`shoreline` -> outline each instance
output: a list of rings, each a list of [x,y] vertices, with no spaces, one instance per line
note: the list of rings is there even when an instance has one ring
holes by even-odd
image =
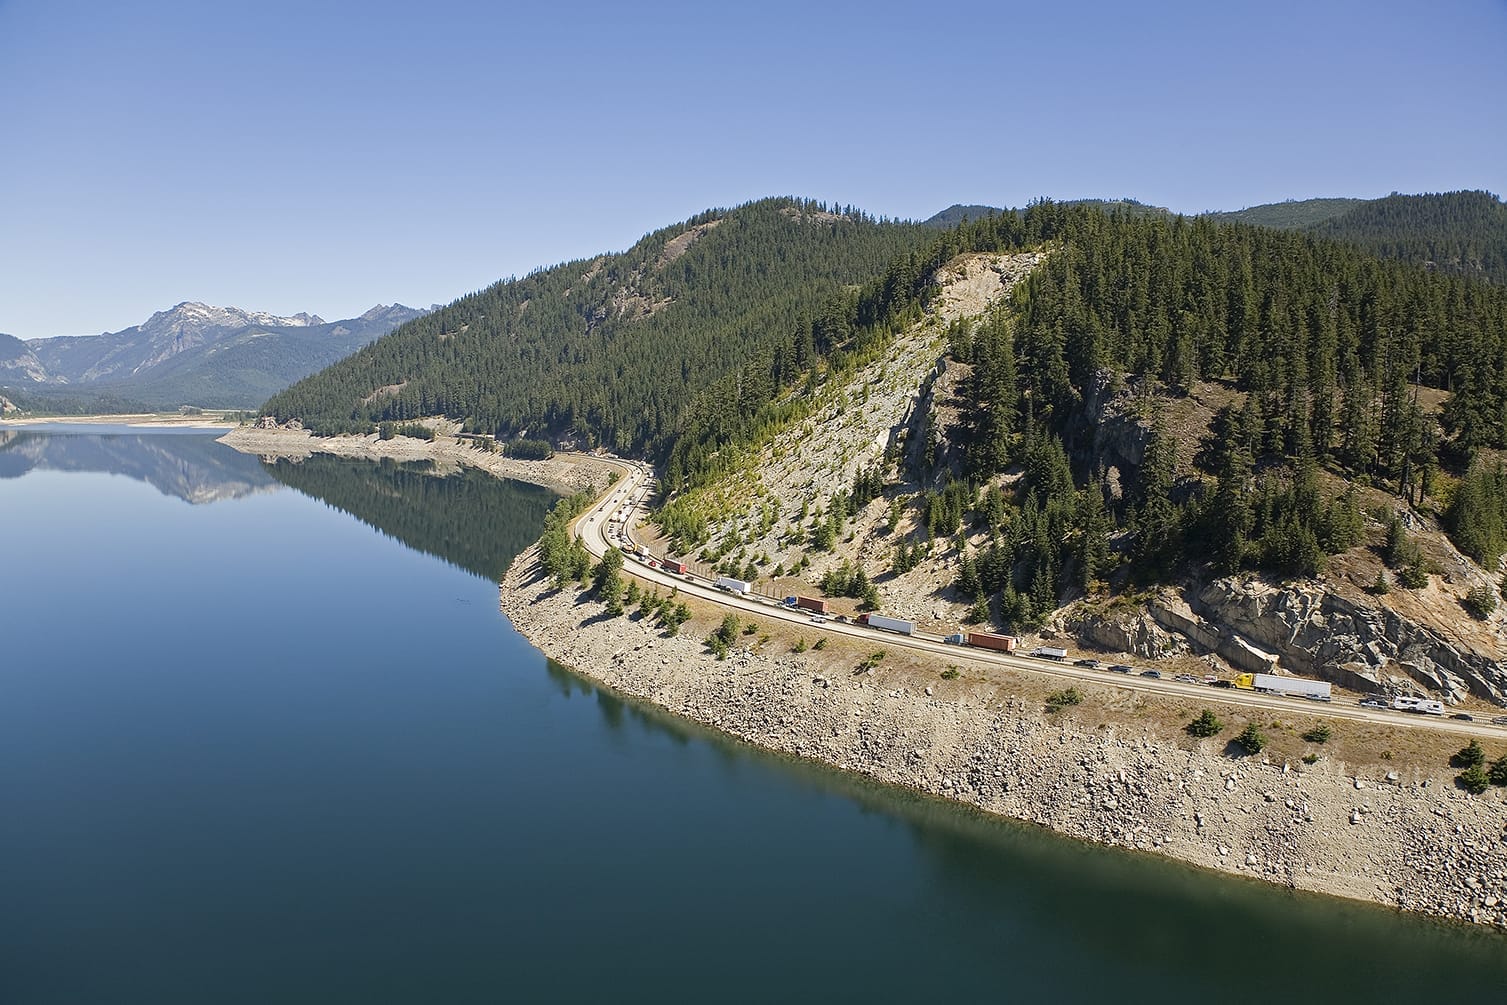
[[[175,413],[127,413],[120,414],[65,415],[57,416],[30,416],[15,418],[0,418],[0,428],[58,424],[69,425],[103,425],[126,426],[134,428],[173,427],[232,430],[240,423],[215,415],[207,414],[194,416]]]
[[[499,609],[536,648],[608,690],[642,701],[768,751],[808,760],[1084,841],[1149,852],[1227,875],[1501,929],[1507,927],[1507,823],[1499,791],[1477,798],[1454,789],[1451,771],[1378,771],[1322,760],[1313,766],[1225,756],[1224,738],[1184,745],[1128,728],[1093,724],[1089,706],[1054,715],[1010,684],[973,679],[963,654],[959,679],[941,680],[937,664],[883,665],[867,673],[853,672],[858,646],[840,644],[824,652],[781,652],[744,638],[724,662],[716,660],[701,642],[722,614],[709,604],[674,638],[631,617],[604,619],[601,606],[571,586],[556,592],[539,578],[536,544],[519,555],[499,585]]]
[[[386,459],[402,462],[429,460],[442,469],[455,470],[462,466],[477,468],[497,477],[529,482],[566,495],[581,491],[602,491],[608,483],[609,473],[617,470],[619,463],[589,454],[558,454],[546,461],[521,460],[477,449],[470,442],[442,434],[430,441],[401,436],[382,441],[377,434],[316,437],[306,430],[268,429],[237,425],[216,441],[243,453],[257,455],[266,459],[282,458],[297,462],[319,453],[348,458],[378,461]]]

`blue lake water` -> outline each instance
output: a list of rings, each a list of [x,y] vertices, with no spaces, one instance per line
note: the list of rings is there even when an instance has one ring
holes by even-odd
[[[1491,1001],[1507,993],[1507,937],[1215,876],[1153,858],[1090,847],[748,748],[601,691],[537,653],[498,612],[494,572],[537,533],[549,496],[527,487],[347,461],[265,466],[202,435],[0,433],[0,1003],[935,1000],[950,995],[1009,1001],[1264,1001],[1311,995],[1333,1003],[1469,993]]]

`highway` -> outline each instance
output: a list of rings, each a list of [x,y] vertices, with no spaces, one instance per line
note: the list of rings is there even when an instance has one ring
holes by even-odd
[[[1496,740],[1507,736],[1507,727],[1480,721],[1467,721],[1354,705],[1341,698],[1328,703],[1237,689],[1212,690],[1206,684],[1111,673],[1051,660],[1007,655],[978,648],[946,644],[939,637],[921,633],[909,636],[831,620],[813,624],[810,613],[761,597],[746,597],[719,590],[700,577],[678,575],[650,567],[626,554],[634,544],[630,536],[653,485],[652,469],[646,464],[613,458],[612,462],[624,475],[575,521],[574,530],[589,553],[599,559],[610,546],[621,546],[625,553],[624,572],[639,580],[739,612],[791,622],[807,630],[844,635],[872,644],[923,651],[945,662],[961,659],[992,664],[1070,681],[1084,681],[1197,701],[1216,701],[1281,712],[1311,714],[1339,720],[1361,721],[1399,728],[1432,730]],[[611,521],[614,514],[620,517],[622,541],[612,541]]]

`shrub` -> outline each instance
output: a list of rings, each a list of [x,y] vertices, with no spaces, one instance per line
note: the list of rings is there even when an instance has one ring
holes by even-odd
[[[507,456],[518,459],[535,460],[546,460],[553,457],[554,452],[548,441],[535,439],[519,439],[506,444],[506,452]]]
[[[1082,697],[1076,688],[1071,687],[1052,693],[1046,700],[1047,712],[1056,712],[1066,707],[1075,706],[1081,703]]]
[[[1267,743],[1266,737],[1256,725],[1253,723],[1246,726],[1240,735],[1236,738],[1236,742],[1250,755],[1260,753],[1265,747]]]
[[[806,651],[808,647],[805,638],[799,638],[792,647],[792,652],[797,653],[802,653]]]
[[[1457,786],[1472,794],[1480,794],[1486,791],[1491,784],[1487,772],[1478,764],[1465,769],[1455,779]]]
[[[1426,568],[1421,564],[1414,564],[1405,567],[1399,576],[1400,584],[1409,589],[1420,589],[1428,585],[1429,574]]]
[[[956,667],[949,667],[942,671],[940,676],[944,680],[951,680],[956,679],[961,675]],[[1507,758],[1503,758],[1504,764],[1507,764]],[[1507,770],[1506,766],[1503,770]]]
[[[821,650],[825,649],[829,638],[823,637],[818,639],[814,644],[812,648],[815,650]]]
[[[1492,762],[1488,771],[1488,777],[1491,784],[1498,786],[1507,786],[1507,754]]]
[[[1224,725],[1211,710],[1205,709],[1185,727],[1186,731],[1196,737],[1205,738],[1215,736],[1224,729]]]
[[[1332,737],[1332,731],[1329,725],[1320,723],[1302,735],[1303,739],[1308,742],[1322,744],[1327,742]]]
[[[1497,605],[1497,598],[1494,590],[1490,586],[1482,585],[1474,588],[1469,591],[1463,601],[1463,605],[1472,618],[1484,621],[1493,613]]]
[[[1467,745],[1450,758],[1450,762],[1453,767],[1469,769],[1483,765],[1485,761],[1485,753],[1476,740],[1472,739]]]
[[[719,627],[714,633],[713,637],[721,641],[724,646],[730,646],[736,641],[740,627],[739,619],[736,614],[728,613]]]
[[[1319,755],[1315,753],[1307,753],[1302,758],[1303,763],[1311,765],[1316,763],[1319,759]]]

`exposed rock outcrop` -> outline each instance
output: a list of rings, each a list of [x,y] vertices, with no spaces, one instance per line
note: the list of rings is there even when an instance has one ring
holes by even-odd
[[[1449,639],[1436,629],[1416,622],[1381,604],[1368,605],[1339,595],[1316,582],[1279,586],[1249,577],[1225,577],[1207,584],[1193,596],[1192,603],[1205,620],[1220,625],[1221,637],[1237,634],[1277,654],[1288,669],[1321,677],[1351,687],[1373,685],[1402,689],[1407,681],[1455,699],[1469,693],[1507,705],[1507,666],[1492,653],[1482,652],[1461,638]],[[1153,615],[1162,625],[1173,619],[1161,604],[1153,605]]]

